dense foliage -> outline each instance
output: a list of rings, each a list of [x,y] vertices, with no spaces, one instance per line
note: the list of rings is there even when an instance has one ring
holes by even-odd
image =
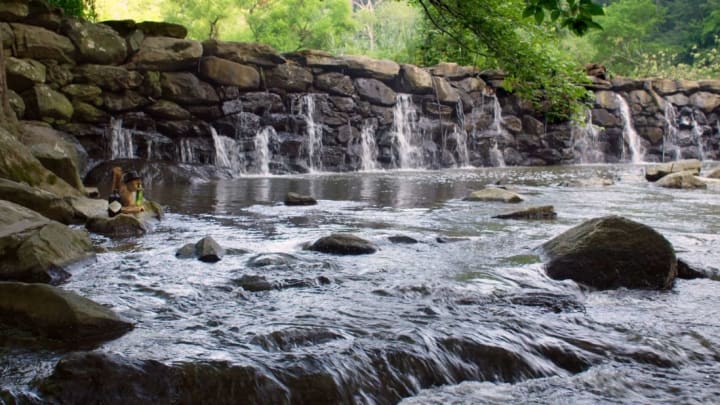
[[[49,4],[60,7],[66,14],[84,18],[90,20],[94,20],[97,16],[95,8],[95,0],[48,0]]]

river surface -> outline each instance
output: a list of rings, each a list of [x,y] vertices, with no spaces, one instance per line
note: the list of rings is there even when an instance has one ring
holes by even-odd
[[[588,404],[593,403],[717,403],[720,399],[720,283],[711,279],[677,280],[671,291],[586,291],[570,281],[553,281],[545,276],[536,247],[565,230],[592,218],[615,214],[652,226],[672,242],[680,258],[710,273],[720,274],[720,195],[717,190],[669,190],[645,182],[641,165],[547,167],[543,168],[497,168],[258,177],[174,187],[147,187],[146,196],[167,206],[167,217],[149,234],[138,239],[114,240],[93,236],[96,242],[107,249],[95,263],[74,269],[66,288],[103,304],[137,324],[133,332],[101,346],[98,350],[166,363],[217,360],[253,365],[269,372],[294,367],[311,367],[323,370],[337,380],[366,379],[353,394],[354,403],[387,403],[389,398],[364,387],[384,383],[375,365],[379,358],[394,366],[392,376],[404,384],[403,404],[528,403]],[[5,349],[0,364],[0,386],[19,387],[50,373],[61,353]],[[305,244],[335,232],[349,232],[372,242],[380,249],[372,255],[338,256],[303,250]],[[174,258],[177,248],[209,235],[226,248],[248,251],[229,254],[216,264]],[[472,191],[500,181],[526,197],[519,205],[462,201]],[[553,204],[559,218],[549,221],[501,220],[491,217],[519,208]],[[314,206],[289,207],[281,204],[288,190],[313,195],[320,202]],[[239,286],[243,276],[262,276],[277,288],[267,291],[248,291]],[[561,184],[602,177],[614,180],[614,185],[565,186]],[[419,241],[413,244],[393,243],[387,238],[401,234]]]

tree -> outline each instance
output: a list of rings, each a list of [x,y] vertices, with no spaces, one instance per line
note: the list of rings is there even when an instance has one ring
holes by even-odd
[[[483,60],[489,67],[496,66],[506,71],[505,86],[544,111],[550,120],[565,119],[580,111],[579,105],[587,97],[587,91],[580,85],[587,80],[580,67],[569,55],[565,55],[559,50],[555,26],[551,23],[563,17],[561,24],[578,33],[585,33],[586,29],[577,21],[584,21],[588,30],[591,26],[588,19],[599,12],[595,8],[577,7],[564,10],[560,1],[534,0],[530,2],[535,18],[533,22],[524,18],[528,13],[524,0],[415,0],[436,30],[435,34],[444,41],[433,40],[433,43],[451,42],[455,44],[454,49],[462,50],[468,59]],[[434,51],[438,59],[444,59],[445,51],[428,46],[427,51]],[[548,9],[551,15],[550,22],[545,22],[545,13]],[[568,0],[568,5],[586,4],[586,0],[577,3]]]

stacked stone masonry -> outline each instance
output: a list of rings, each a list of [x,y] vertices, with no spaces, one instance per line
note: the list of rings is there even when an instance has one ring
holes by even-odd
[[[266,147],[271,173],[303,172],[318,167],[328,171],[351,171],[366,168],[369,155],[376,168],[411,167],[437,168],[458,166],[527,165],[631,161],[641,153],[643,162],[687,158],[714,159],[718,158],[720,81],[629,80],[620,78],[608,81],[597,78],[588,86],[597,96],[586,123],[548,123],[530,105],[502,89],[502,74],[448,63],[427,68],[358,56],[337,56],[313,50],[282,54],[263,44],[188,40],[185,27],[168,23],[113,21],[95,24],[67,16],[40,0],[5,0],[0,6],[0,33],[5,51],[11,106],[21,120],[43,121],[78,138],[94,163],[120,157],[189,164],[218,164],[218,139],[231,140],[239,156],[235,169],[242,173],[258,166],[258,134],[272,128]],[[122,151],[116,147],[118,130],[132,138]],[[367,144],[375,149],[368,155]]]

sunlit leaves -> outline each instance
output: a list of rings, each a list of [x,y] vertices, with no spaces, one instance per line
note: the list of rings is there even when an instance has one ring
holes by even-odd
[[[523,18],[534,17],[535,23],[540,24],[545,20],[546,12],[550,14],[550,20],[554,22],[561,19],[561,27],[565,28],[578,35],[584,35],[591,29],[603,29],[593,18],[604,14],[603,8],[589,0],[568,0],[564,1],[556,0],[528,0],[523,13]]]

